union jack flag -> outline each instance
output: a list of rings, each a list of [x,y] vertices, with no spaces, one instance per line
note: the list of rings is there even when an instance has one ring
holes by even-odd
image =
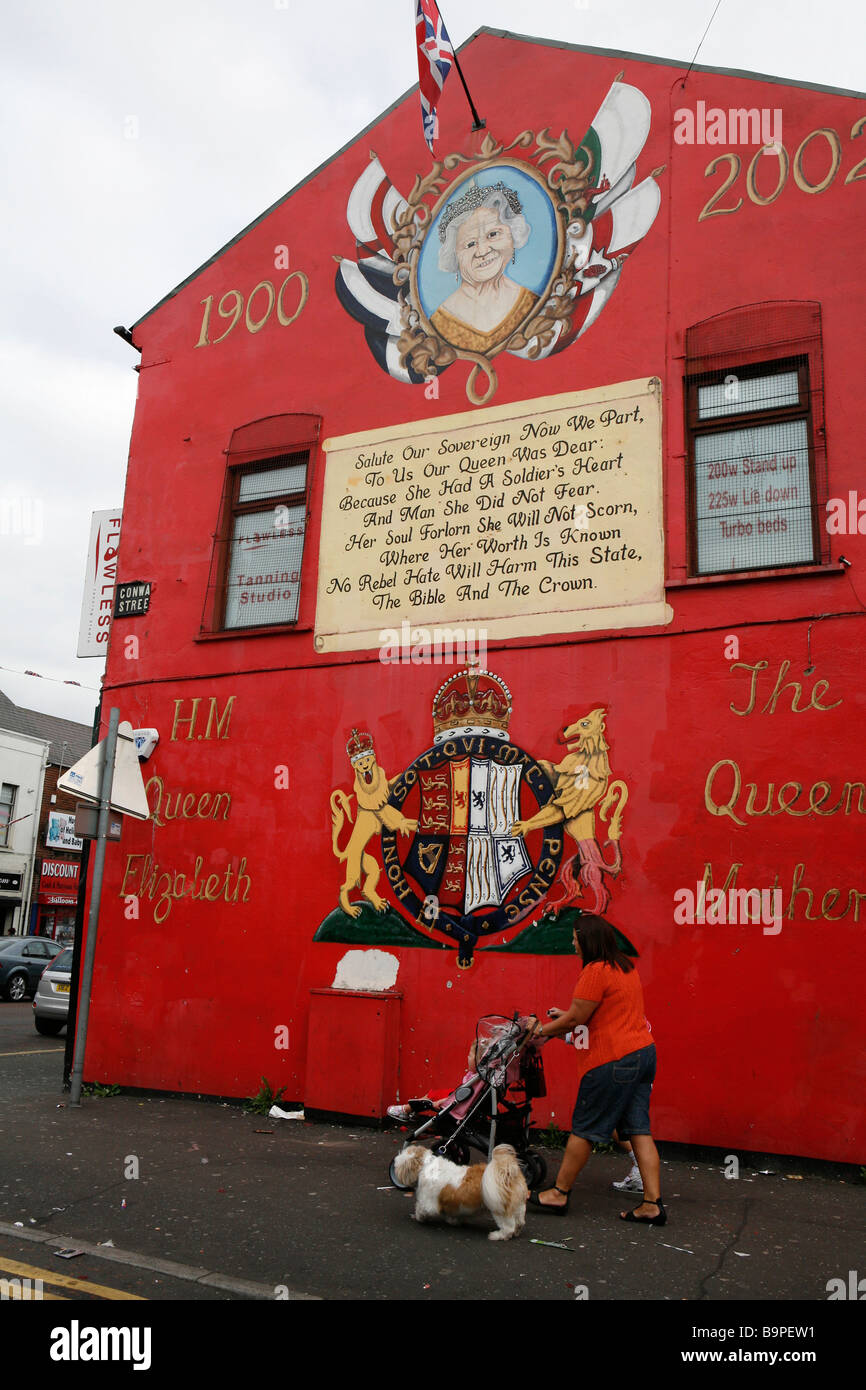
[[[423,134],[431,154],[437,130],[436,107],[454,60],[454,51],[435,0],[416,0],[416,27]]]

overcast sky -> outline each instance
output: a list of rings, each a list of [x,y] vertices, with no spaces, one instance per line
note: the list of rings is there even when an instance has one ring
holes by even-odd
[[[111,332],[116,323],[128,326],[260,213],[417,82],[413,0],[146,0],[5,0],[1,95],[5,213],[0,230],[5,272],[0,311],[0,392],[2,432],[0,511],[0,689],[19,704],[91,723],[96,692],[56,683],[71,679],[97,689],[104,663],[75,657],[90,513],[121,504],[136,385],[136,353]],[[863,91],[866,26],[862,0],[722,0],[697,61]],[[455,45],[484,24],[529,35],[665,57],[689,64],[713,12],[715,0],[442,0],[442,14]],[[55,681],[8,674],[31,669]]]

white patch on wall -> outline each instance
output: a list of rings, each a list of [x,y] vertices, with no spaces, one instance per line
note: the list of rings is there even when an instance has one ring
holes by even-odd
[[[393,988],[396,981],[399,968],[399,959],[392,954],[375,949],[368,950],[350,950],[339,962],[331,988],[367,991],[381,991]]]

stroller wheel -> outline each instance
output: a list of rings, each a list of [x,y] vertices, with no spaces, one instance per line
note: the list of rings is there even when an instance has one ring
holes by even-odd
[[[392,1185],[399,1190],[404,1191],[412,1190],[409,1186],[399,1181],[396,1175],[395,1167],[397,1154],[392,1159],[389,1168],[389,1179]]]
[[[523,1155],[518,1157],[518,1162],[523,1173],[530,1191],[537,1191],[545,1184],[547,1176],[547,1165],[543,1156],[532,1150],[527,1150]]]

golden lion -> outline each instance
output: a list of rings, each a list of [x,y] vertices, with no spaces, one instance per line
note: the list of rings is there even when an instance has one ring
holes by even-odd
[[[620,780],[610,782],[609,746],[604,738],[606,708],[598,707],[562,731],[557,740],[567,746],[567,756],[556,766],[546,760],[538,760],[556,787],[551,801],[531,818],[517,823],[511,828],[511,835],[524,835],[534,829],[564,823],[564,830],[575,842],[579,853],[564,865],[560,875],[566,895],[557,906],[561,909],[583,895],[574,874],[575,858],[580,866],[579,879],[593,894],[592,912],[603,913],[610,901],[603,875],[618,876],[622,867],[620,845],[622,815],[628,796],[626,784]],[[614,845],[613,863],[606,862],[596,838],[595,807],[605,823],[613,810],[607,844]]]
[[[375,892],[381,870],[375,858],[365,851],[370,839],[384,827],[408,835],[417,828],[417,821],[408,819],[395,807],[388,804],[389,789],[398,779],[389,780],[377,761],[371,745],[369,750],[352,758],[355,771],[354,792],[358,807],[358,815],[344,849],[339,848],[339,837],[346,819],[352,821],[351,797],[338,788],[333,791],[330,800],[332,819],[332,848],[337,859],[346,862],[345,878],[339,894],[340,905],[347,916],[358,917],[361,911],[361,903],[351,902],[348,895],[351,889],[360,885],[362,894],[379,913],[387,911],[387,903]]]

